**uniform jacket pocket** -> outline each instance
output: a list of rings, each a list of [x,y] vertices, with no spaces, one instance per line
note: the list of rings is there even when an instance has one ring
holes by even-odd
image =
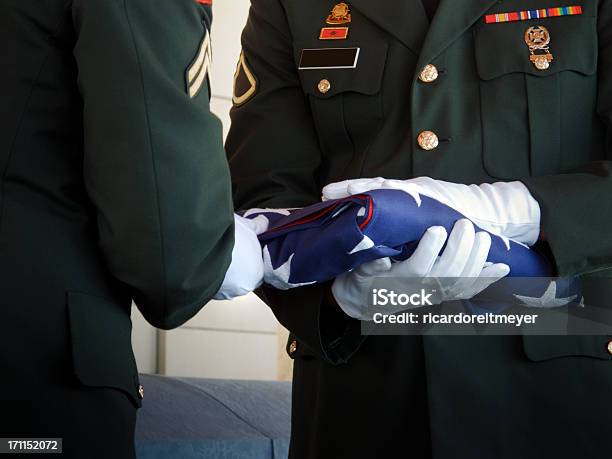
[[[296,336],[291,333],[286,344],[286,351],[288,356],[292,359],[298,359],[300,358],[311,359],[315,357],[315,353],[307,346],[298,340]]]
[[[475,50],[477,71],[480,78],[481,110],[483,129],[484,165],[490,176],[507,180],[530,176],[535,176],[562,173],[587,161],[590,150],[593,114],[596,110],[598,42],[596,18],[586,15],[494,24],[482,24],[475,29]],[[545,27],[550,37],[549,49],[553,59],[548,69],[539,70],[530,59],[530,50],[526,40],[527,29],[537,26]]]
[[[304,92],[318,99],[329,99],[341,93],[353,92],[365,95],[374,95],[380,92],[387,54],[388,44],[383,42],[369,43],[365,47],[355,44],[337,45],[324,48],[307,43],[296,44],[294,48],[296,63]],[[305,68],[299,68],[303,53],[313,49],[324,53],[326,49],[332,52],[336,49],[357,49],[357,54],[354,68],[342,67],[337,67],[334,62],[334,56],[327,57],[323,56],[319,58],[322,62],[321,67]],[[329,87],[318,85],[322,80],[326,80],[330,83]]]
[[[523,335],[523,345],[525,353],[530,360],[535,362],[539,362],[567,357],[583,357],[601,360],[612,360],[611,346],[612,336],[547,336]]]
[[[123,391],[138,408],[142,405],[139,395],[139,385],[138,374],[131,344],[131,321],[129,315],[129,311],[106,299],[82,293],[68,292],[68,308],[73,362],[75,375],[82,384],[89,387],[105,387]]]
[[[361,160],[359,156],[364,154],[382,126],[383,118],[382,82],[387,58],[388,44],[382,41],[366,43],[347,43],[326,45],[323,49],[320,43],[296,43],[294,49],[296,63],[303,91],[308,98],[324,158],[324,168],[321,174],[326,177],[359,176]],[[332,53],[327,59],[324,51],[329,50],[333,53],[333,48],[350,49],[358,49],[355,68],[334,68],[334,57]],[[327,68],[299,69],[303,51],[309,49],[316,49],[324,54],[321,59]]]

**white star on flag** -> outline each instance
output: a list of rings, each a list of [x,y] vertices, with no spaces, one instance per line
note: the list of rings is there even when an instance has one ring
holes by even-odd
[[[577,298],[577,294],[570,297],[562,298],[556,298],[557,290],[557,285],[556,281],[552,281],[549,286],[541,297],[530,297],[514,294],[514,296],[528,307],[543,308],[553,308],[566,306]]]
[[[284,264],[275,269],[273,267],[269,250],[267,245],[263,248],[264,268],[264,282],[280,290],[288,290],[293,288],[315,284],[316,282],[299,283],[295,284],[290,283],[289,280],[291,273],[291,265],[294,255],[293,253]]]

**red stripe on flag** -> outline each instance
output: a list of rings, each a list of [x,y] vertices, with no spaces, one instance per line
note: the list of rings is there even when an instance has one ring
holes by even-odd
[[[338,200],[336,203],[314,214],[306,216],[293,222],[271,229],[263,234],[267,235],[271,233],[285,230],[296,226],[308,224],[309,223],[315,221],[336,210],[345,202],[354,201],[354,198],[363,199],[368,203],[368,210],[366,218],[359,226],[361,230],[365,229],[371,221],[373,216],[373,201],[372,196],[360,194]]]
[[[268,234],[277,231],[281,231],[295,226],[302,225],[309,223],[318,219],[330,213],[335,210],[341,204],[339,202],[317,213],[303,218],[299,220],[293,222],[270,230],[263,234]]]
[[[366,218],[359,226],[360,230],[365,230],[365,229],[369,224],[372,219],[373,213],[373,200],[371,195],[369,199],[368,214]]]

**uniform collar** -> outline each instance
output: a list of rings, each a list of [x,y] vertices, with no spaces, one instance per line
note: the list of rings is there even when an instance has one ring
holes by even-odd
[[[428,30],[429,22],[421,0],[383,0],[379,1],[365,0],[351,0],[350,5],[374,22],[383,29],[391,33],[405,45],[418,55]]]
[[[439,55],[449,46],[469,29],[478,21],[482,19],[484,15],[499,0],[441,0],[439,7],[424,40],[420,53],[419,64],[418,69],[429,63]]]
[[[362,0],[351,0],[351,5],[378,25],[392,34],[410,49],[421,56],[421,60],[426,63],[432,60],[483,16],[498,0],[441,0],[435,16],[430,26],[423,4],[421,0],[386,0],[382,1]]]

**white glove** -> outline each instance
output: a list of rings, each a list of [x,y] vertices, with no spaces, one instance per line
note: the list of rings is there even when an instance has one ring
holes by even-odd
[[[263,283],[264,269],[261,247],[257,235],[263,232],[260,222],[256,220],[250,220],[234,214],[235,224],[235,244],[232,253],[232,262],[226,273],[222,286],[213,299],[222,300],[226,300],[245,295],[253,291]]]
[[[382,178],[349,180],[328,185],[323,190],[323,200],[338,199],[376,189],[400,189],[412,195],[418,202],[420,194],[436,200],[458,211],[481,228],[490,232],[531,246],[538,240],[540,232],[540,206],[522,182],[499,182],[491,184],[467,185],[446,182],[425,177],[406,180],[389,180]]]
[[[442,227],[432,227],[427,230],[412,256],[405,261],[393,263],[387,258],[367,263],[351,272],[339,276],[332,285],[332,294],[341,308],[348,316],[361,320],[371,320],[374,311],[369,306],[372,283],[375,278],[385,278],[389,281],[384,287],[399,293],[417,293],[405,291],[407,283],[412,291],[416,287],[431,291],[434,287],[437,291],[435,303],[472,298],[511,272],[509,266],[504,264],[490,264],[486,262],[491,244],[490,234],[483,232],[475,232],[474,226],[467,218],[457,221],[448,239],[446,230]],[[385,311],[391,314],[407,309],[406,305],[395,308],[385,306]],[[446,247],[443,253],[439,255],[446,241]]]

